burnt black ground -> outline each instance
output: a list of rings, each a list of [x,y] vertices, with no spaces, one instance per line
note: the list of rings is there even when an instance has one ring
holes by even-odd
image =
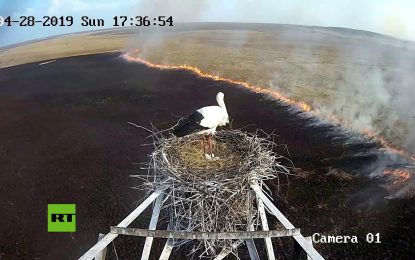
[[[275,197],[282,211],[307,235],[317,232],[321,233],[364,236],[367,232],[381,232],[382,245],[366,244],[361,236],[359,245],[316,245],[323,255],[332,258],[365,259],[382,259],[413,255],[414,202],[406,200],[383,201],[384,191],[367,180],[344,180],[325,175],[328,166],[337,167],[358,173],[376,159],[370,152],[376,151],[376,144],[369,142],[355,142],[351,145],[343,145],[350,140],[347,136],[337,136],[336,129],[330,125],[309,127],[310,120],[305,119],[274,100],[239,87],[198,77],[187,71],[156,70],[137,63],[126,62],[116,54],[100,54],[61,59],[46,65],[28,64],[0,70],[0,220],[0,259],[73,259],[78,257],[94,244],[99,232],[106,233],[111,225],[115,225],[125,217],[143,197],[142,193],[129,188],[135,184],[127,175],[137,173],[139,165],[133,164],[145,162],[152,147],[141,145],[150,141],[144,138],[148,133],[128,125],[128,120],[147,127],[150,122],[160,128],[167,128],[177,121],[177,116],[185,116],[198,107],[214,104],[216,93],[222,90],[234,128],[244,127],[249,132],[258,128],[277,135],[275,142],[286,144],[295,166],[312,173],[311,178],[293,178],[289,187],[285,184],[281,185],[280,197]],[[48,203],[77,203],[77,233],[47,233],[46,212]],[[122,237],[115,242],[120,259],[138,259],[143,239]],[[276,244],[279,252],[288,252],[280,258],[289,257],[289,248],[278,240]],[[361,153],[358,158],[335,160],[342,157]],[[147,218],[131,225],[146,227]],[[162,241],[156,241],[159,249]]]

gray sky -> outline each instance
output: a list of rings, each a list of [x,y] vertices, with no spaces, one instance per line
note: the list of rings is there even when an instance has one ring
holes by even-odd
[[[155,17],[160,15],[173,16],[175,22],[260,22],[343,27],[373,31],[405,39],[415,40],[415,1],[407,0],[345,0],[341,1],[325,0],[187,0],[123,0],[119,1],[95,0],[36,0],[18,1],[0,0],[0,16],[6,17],[11,16],[15,19],[22,15],[32,15],[37,18],[41,18],[46,15],[72,15],[77,20],[72,27],[43,27],[39,26],[27,28],[17,26],[7,27],[3,25],[0,29],[0,46],[38,38],[78,31],[100,29],[80,26],[79,18],[84,15],[96,18],[104,18],[106,22],[105,28],[112,27],[112,18],[116,15],[125,15],[133,17],[138,15]]]

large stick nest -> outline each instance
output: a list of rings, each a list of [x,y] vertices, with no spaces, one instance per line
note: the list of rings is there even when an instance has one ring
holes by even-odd
[[[151,159],[146,177],[138,176],[144,180],[142,188],[150,192],[161,188],[169,196],[162,209],[168,209],[169,214],[168,229],[178,231],[227,232],[237,231],[256,230],[259,224],[257,216],[256,198],[249,185],[252,181],[257,182],[263,189],[265,193],[271,193],[265,184],[265,180],[278,179],[280,174],[289,175],[289,170],[282,162],[289,165],[290,161],[274,152],[275,144],[270,138],[264,138],[237,130],[217,132],[214,138],[214,153],[216,158],[210,161],[204,158],[200,135],[192,135],[180,138],[172,137],[166,138],[159,135],[154,141],[155,150],[151,155]],[[222,248],[230,248],[232,241],[222,240],[208,240],[204,241],[195,241],[193,253],[199,252],[200,256],[206,256],[211,257],[217,255]],[[176,246],[189,241],[175,241]]]

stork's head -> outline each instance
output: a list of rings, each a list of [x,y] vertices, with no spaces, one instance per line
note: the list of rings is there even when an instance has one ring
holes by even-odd
[[[223,92],[218,92],[216,96],[217,101],[218,100],[222,100],[223,101],[224,100],[224,96]]]
[[[226,107],[224,101],[224,94],[222,92],[218,92],[216,96],[216,99],[219,106],[226,111]]]
[[[229,124],[229,118],[226,107],[224,101],[224,94],[222,92],[218,92],[216,96],[216,99],[219,106],[220,107],[224,110],[226,116],[224,117],[222,122],[219,124],[222,126]]]

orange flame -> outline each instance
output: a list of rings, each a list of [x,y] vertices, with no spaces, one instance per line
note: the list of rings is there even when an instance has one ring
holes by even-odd
[[[256,93],[260,93],[269,95],[286,104],[295,107],[303,112],[307,112],[311,114],[317,114],[311,110],[311,106],[303,102],[289,98],[278,92],[267,88],[263,87],[254,86],[246,82],[241,81],[237,81],[219,76],[206,73],[195,67],[186,64],[182,65],[174,65],[156,64],[143,59],[139,57],[140,50],[136,49],[125,53],[121,56],[128,61],[141,63],[149,67],[158,69],[163,70],[171,69],[176,70],[187,70],[192,72],[199,76],[217,81],[222,81],[230,83],[239,85],[249,89]],[[382,137],[375,135],[375,133],[367,129],[362,132],[369,137],[375,139],[392,152],[398,154],[407,158],[415,162],[415,155],[410,154],[401,149],[397,148],[390,144],[387,140]],[[341,124],[343,121],[334,115],[327,119],[334,123]]]
[[[138,56],[140,50],[135,50],[129,53],[125,53],[123,56],[126,60],[131,61],[139,62],[148,66],[148,67],[160,69],[162,70],[169,69],[179,70],[182,69],[191,71],[200,77],[207,78],[217,81],[222,81],[234,84],[240,85],[253,91],[257,93],[267,94],[287,104],[295,107],[299,109],[304,112],[308,112],[311,111],[311,107],[307,104],[287,97],[278,92],[271,90],[267,89],[263,87],[254,86],[246,82],[232,80],[230,79],[202,72],[201,70],[195,67],[184,64],[185,65],[165,65],[152,63],[143,59]],[[135,57],[132,57],[132,53]]]
[[[406,182],[410,179],[413,174],[409,171],[404,169],[396,169],[390,170],[392,169],[386,169],[388,170],[384,170],[384,175],[388,175],[393,177],[394,181],[393,180],[393,185],[400,185]]]
[[[380,136],[377,136],[374,132],[367,129],[364,129],[363,132],[365,135],[376,140],[380,142],[381,145],[387,148],[393,153],[396,154],[403,156],[413,161],[415,161],[415,155],[410,154],[403,150],[394,146],[384,138]]]

